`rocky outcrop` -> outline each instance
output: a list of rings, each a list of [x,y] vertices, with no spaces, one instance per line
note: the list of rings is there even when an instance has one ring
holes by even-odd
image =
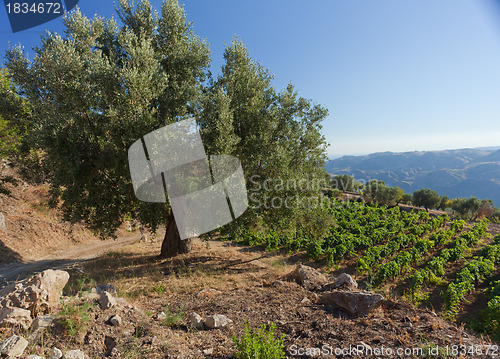
[[[329,304],[346,311],[351,315],[362,316],[366,315],[374,309],[381,305],[384,299],[382,295],[368,292],[354,291],[346,291],[337,290],[325,293],[319,297],[319,304]]]
[[[29,328],[33,320],[31,316],[31,312],[25,309],[13,307],[5,307],[0,310],[0,327],[16,327],[21,328],[25,330]]]
[[[58,306],[61,293],[63,288],[69,280],[69,274],[65,271],[49,269],[37,274],[32,277],[20,282],[9,285],[0,291],[0,306],[4,308],[9,307],[14,307],[29,310],[34,317],[40,314],[46,314],[50,313],[52,309]]]

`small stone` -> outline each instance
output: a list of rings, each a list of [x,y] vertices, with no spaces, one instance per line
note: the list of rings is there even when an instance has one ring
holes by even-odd
[[[113,315],[109,320],[110,323],[114,326],[121,326],[123,323],[122,318],[117,314],[115,315]]]
[[[86,359],[85,356],[84,352],[80,350],[69,350],[71,351],[66,351],[64,355],[64,359]]]
[[[165,320],[167,316],[166,316],[165,312],[162,312],[158,313],[155,317],[157,320],[161,321]]]
[[[16,358],[21,356],[28,345],[28,341],[22,337],[14,335],[4,340],[0,345],[0,355],[5,356],[9,358]]]
[[[308,299],[310,298],[304,297],[301,301],[302,304],[309,304],[312,302]]]
[[[220,328],[225,326],[230,323],[232,323],[232,320],[228,319],[225,315],[218,314],[214,314],[216,315],[207,316],[204,322],[204,323],[208,328],[213,329]]]
[[[204,349],[203,352],[204,355],[212,355],[213,353],[213,348],[207,348],[209,349]]]
[[[198,314],[194,312],[189,315],[189,320],[192,326],[195,328],[200,330],[203,329],[203,322],[202,317]]]
[[[105,291],[100,294],[99,303],[102,309],[104,310],[115,306],[117,303],[116,299],[108,292]]]
[[[45,330],[50,327],[55,318],[54,316],[48,315],[40,315],[34,319],[31,325],[30,330],[33,332],[44,330]]]
[[[105,338],[104,342],[106,349],[106,350],[109,354],[117,345],[117,342],[115,338],[106,335]]]
[[[25,358],[28,359],[45,359],[44,357],[32,354],[30,355],[29,355]]]
[[[49,359],[58,359],[62,358],[63,354],[61,350],[56,347],[52,347],[52,348],[49,354]]]
[[[358,285],[358,284],[352,277],[352,276],[346,273],[342,273],[336,278],[334,282],[334,286],[337,288],[344,288],[348,290],[352,290],[357,289]]]

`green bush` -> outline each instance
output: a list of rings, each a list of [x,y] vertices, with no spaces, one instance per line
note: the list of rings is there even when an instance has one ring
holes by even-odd
[[[82,303],[63,303],[63,307],[62,311],[58,313],[59,316],[58,321],[65,331],[69,336],[74,337],[81,331],[83,330],[90,319],[90,313],[92,309],[92,304],[87,302]]]
[[[264,324],[258,329],[252,330],[245,320],[245,332],[243,336],[239,338],[233,337],[233,342],[236,349],[236,357],[240,359],[278,359],[285,358],[284,334],[278,335],[275,334],[276,326],[273,322],[269,327]]]

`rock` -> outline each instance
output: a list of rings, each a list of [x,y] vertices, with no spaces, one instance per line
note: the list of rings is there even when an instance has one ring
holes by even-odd
[[[7,227],[6,227],[4,214],[0,212],[0,230],[4,230],[2,231],[7,232]]]
[[[61,359],[63,356],[63,354],[61,350],[56,347],[52,347],[52,348],[49,354],[49,359]]]
[[[113,315],[109,320],[110,323],[114,326],[121,326],[123,323],[122,318],[117,314],[115,315]]]
[[[334,283],[334,287],[337,288],[344,288],[348,290],[352,290],[357,289],[358,285],[358,283],[353,279],[351,275],[345,273],[341,273],[335,280]]]
[[[66,351],[64,354],[64,359],[86,359],[85,356],[84,352],[80,350],[69,350],[71,351]]]
[[[104,292],[107,292],[113,295],[116,295],[116,289],[115,285],[111,284],[101,284],[96,286],[96,291],[99,295],[100,294]]]
[[[320,296],[319,301],[320,304],[330,304],[347,311],[349,314],[353,315],[362,316],[367,314],[377,307],[382,304],[383,299],[383,295],[366,292],[352,291],[345,291],[335,290],[337,291],[327,292]]]
[[[314,290],[321,289],[322,286],[327,283],[327,278],[321,273],[315,269],[311,267],[299,264],[296,268],[292,273],[292,277],[297,281],[297,283],[303,286],[309,290]]]
[[[55,317],[50,315],[40,315],[34,319],[31,325],[30,330],[33,332],[35,332],[49,328],[52,323],[55,319]]]
[[[62,290],[69,279],[69,274],[65,271],[48,269],[32,277],[10,285],[4,288],[0,292],[0,307],[16,307],[30,310],[33,316],[40,314],[49,314],[52,309],[58,306]]]
[[[213,348],[207,348],[209,349],[204,349],[203,352],[204,355],[212,355],[213,353]]]
[[[0,355],[10,358],[16,358],[21,356],[28,345],[28,341],[22,337],[14,335],[4,340],[0,345]]]
[[[158,320],[161,321],[162,321],[166,319],[166,317],[167,317],[165,312],[161,312],[159,313],[154,317]]]
[[[214,329],[223,327],[230,323],[232,323],[232,320],[228,319],[225,315],[218,314],[214,314],[216,315],[207,316],[204,322],[204,325],[211,329]]]
[[[102,309],[104,310],[115,306],[117,303],[116,299],[109,293],[109,292],[105,291],[101,293],[99,299],[99,303]]]
[[[106,349],[106,351],[110,354],[113,349],[116,348],[117,344],[117,342],[115,338],[106,335],[105,338],[104,342]]]
[[[12,307],[6,307],[0,310],[0,327],[14,327],[21,328],[25,330],[29,328],[33,320],[31,316],[31,312],[25,309]]]
[[[45,359],[44,357],[32,354],[30,355],[29,355],[25,358],[28,359]]]
[[[203,322],[202,317],[198,314],[194,312],[192,313],[190,313],[189,318],[188,316],[190,322],[193,327],[200,330],[203,329]]]

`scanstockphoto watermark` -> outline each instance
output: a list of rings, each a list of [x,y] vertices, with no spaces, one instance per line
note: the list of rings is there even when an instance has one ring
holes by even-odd
[[[285,208],[289,209],[306,208],[310,209],[329,206],[326,202],[323,192],[328,186],[326,179],[314,178],[307,176],[303,178],[293,178],[287,179],[279,178],[268,178],[264,180],[261,176],[256,174],[250,177],[249,182],[248,195],[250,208],[257,209],[261,208],[268,209],[280,209]]]
[[[344,347],[336,347],[326,344],[320,347],[302,347],[294,344],[289,347],[289,353],[293,356],[301,356],[318,357],[322,356],[331,357],[358,357],[362,358],[371,357],[401,357],[406,356],[415,357],[421,357],[424,355],[433,355],[433,352],[420,347],[400,347],[394,348],[382,346],[378,347],[369,346],[365,344],[351,345]]]

